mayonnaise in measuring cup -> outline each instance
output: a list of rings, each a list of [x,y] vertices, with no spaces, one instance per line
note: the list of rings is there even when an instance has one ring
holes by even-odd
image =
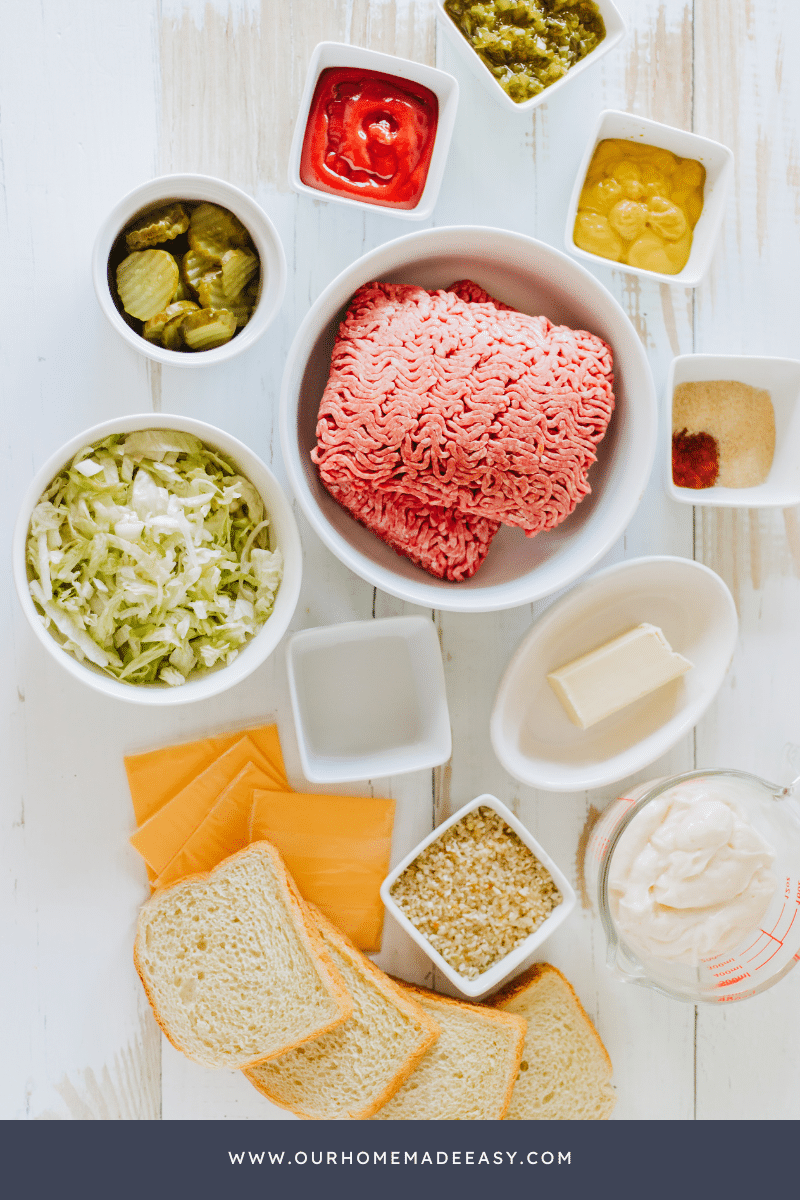
[[[654,958],[691,964],[730,950],[762,921],[778,883],[771,869],[776,853],[746,819],[735,800],[735,784],[718,777],[685,781],[672,788],[646,806],[631,820],[614,850],[608,876],[608,901],[617,929],[632,948]]]

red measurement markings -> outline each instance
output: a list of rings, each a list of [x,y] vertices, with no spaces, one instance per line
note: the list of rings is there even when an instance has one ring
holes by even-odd
[[[728,980],[721,980],[714,985],[717,988],[723,988],[730,987],[738,983],[747,978],[750,978],[750,972],[743,971],[742,973]]]
[[[733,965],[728,966],[723,970],[712,970],[711,973],[720,978],[738,971],[742,971],[743,969],[742,964],[732,959]]]
[[[777,954],[781,950],[797,916],[797,909],[795,908],[790,921],[782,937],[775,937],[774,932],[778,926],[785,910],[785,904],[781,910],[779,917],[771,931],[761,930],[762,934],[769,940],[745,962],[752,962],[767,950],[774,946],[771,954],[759,964],[756,969],[760,969],[767,965]],[[748,949],[752,949],[760,939],[759,939]]]

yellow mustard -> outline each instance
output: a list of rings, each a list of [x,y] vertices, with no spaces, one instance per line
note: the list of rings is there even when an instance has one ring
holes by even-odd
[[[588,252],[639,268],[674,275],[684,268],[690,255],[693,230],[702,212],[705,169],[697,160],[680,158],[662,148],[619,139],[606,139],[599,143],[592,158],[580,197],[574,231],[575,244]]]

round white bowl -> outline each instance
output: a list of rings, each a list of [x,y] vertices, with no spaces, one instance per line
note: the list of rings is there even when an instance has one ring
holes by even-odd
[[[369,253],[341,273],[314,302],[295,336],[285,367],[281,397],[281,441],[289,479],[301,507],[317,535],[342,562],[368,582],[407,602],[448,611],[483,612],[515,607],[560,590],[593,566],[621,535],[635,511],[648,480],[655,454],[658,415],[653,381],[642,345],[628,317],[604,286],[575,261],[551,247],[519,233],[489,228],[464,226],[427,229],[397,239]],[[520,310],[599,335],[611,345],[614,355],[616,410],[588,478],[593,491],[559,527],[528,539],[521,530],[502,527],[484,562],[472,579],[458,583],[434,578],[390,548],[354,520],[326,491],[311,460],[320,400],[328,378],[334,337],[352,294],[364,283],[376,280],[440,288],[469,277],[493,295]]]
[[[286,259],[278,233],[270,219],[257,203],[243,191],[222,180],[198,174],[176,174],[156,178],[134,189],[117,203],[99,230],[93,250],[92,265],[93,280],[100,307],[112,325],[128,344],[144,356],[161,363],[189,367],[207,366],[226,361],[247,349],[265,332],[279,311],[286,287]],[[142,213],[171,201],[205,201],[229,208],[248,230],[261,261],[261,288],[257,303],[248,322],[230,341],[215,349],[195,352],[173,351],[148,341],[128,324],[116,300],[109,278],[109,258],[119,234]]]
[[[611,784],[649,765],[692,729],[713,700],[729,666],[735,648],[738,620],[734,602],[725,582],[705,565],[678,557],[656,556],[626,561],[600,571],[559,599],[536,621],[510,661],[499,686],[490,722],[491,742],[501,765],[521,783],[551,791],[579,791]],[[692,661],[692,670],[583,731],[573,724],[546,679],[547,674],[643,622],[660,627],[673,650]]]
[[[297,604],[302,576],[302,553],[298,529],[290,504],[273,474],[259,458],[242,443],[220,429],[194,419],[159,413],[144,413],[108,420],[75,436],[48,459],[33,478],[22,501],[13,536],[13,573],[19,600],[33,632],[47,651],[74,677],[109,697],[147,705],[166,706],[208,699],[239,683],[269,657],[285,633]],[[278,590],[273,611],[259,632],[244,645],[231,665],[221,664],[206,671],[193,673],[184,685],[131,685],[112,678],[91,663],[81,663],[64,649],[56,638],[46,629],[30,595],[25,552],[31,513],[47,486],[80,449],[113,434],[147,429],[172,429],[187,432],[229,456],[262,497],[271,521],[272,545],[281,549],[284,559],[284,575]]]

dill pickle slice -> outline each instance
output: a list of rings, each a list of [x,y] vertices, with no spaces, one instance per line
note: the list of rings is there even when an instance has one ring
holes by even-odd
[[[222,285],[226,296],[230,298],[239,295],[244,287],[253,277],[259,269],[259,260],[257,255],[247,250],[234,248],[228,251],[222,256],[221,267]]]
[[[164,310],[174,294],[179,280],[179,269],[175,258],[166,251],[154,249],[133,252],[120,263],[116,271],[116,280],[119,297],[125,311],[135,318],[145,321]]]
[[[143,336],[149,341],[162,341],[162,335],[167,324],[180,315],[185,315],[189,312],[198,310],[199,306],[195,302],[188,300],[181,300],[170,304],[165,310],[146,321],[142,331]]]
[[[150,212],[133,225],[125,234],[128,251],[142,250],[153,247],[164,241],[172,240],[189,229],[189,217],[182,204],[176,203]]]
[[[227,300],[224,307],[233,313],[236,319],[237,327],[244,327],[248,322],[252,312],[252,304],[247,301],[243,292],[239,295]]]
[[[172,302],[193,300],[194,296],[193,289],[180,277],[176,290],[172,298]]]
[[[249,319],[251,312],[252,305],[241,292],[229,298],[224,291],[222,268],[218,267],[214,271],[208,272],[201,281],[198,288],[198,297],[202,308],[220,310],[225,309],[234,313],[238,327],[243,327]]]
[[[162,342],[165,328],[177,318],[187,315],[190,311],[197,311],[199,307],[195,302],[188,300],[182,300],[170,304],[163,312],[158,314],[145,323],[141,334],[148,340]]]
[[[188,237],[191,249],[219,263],[226,251],[234,247],[245,248],[249,245],[249,236],[245,228],[229,210],[205,202],[198,205],[191,213]]]
[[[184,311],[174,316],[164,325],[161,336],[161,341],[164,347],[169,350],[178,351],[184,349],[183,325],[188,316]],[[194,311],[201,311],[196,306]]]
[[[181,264],[181,275],[186,284],[196,294],[200,282],[207,273],[217,268],[217,263],[212,259],[193,250],[189,250],[184,254]]]
[[[166,309],[147,320],[144,324],[142,331],[142,335],[147,341],[161,343],[163,330],[169,319]]]
[[[186,345],[194,351],[212,349],[222,345],[232,338],[237,328],[235,315],[228,310],[203,309],[182,317],[182,327],[181,332]]]
[[[223,284],[221,267],[217,266],[203,275],[196,288],[199,301],[202,308],[209,309],[220,309],[229,307]]]

